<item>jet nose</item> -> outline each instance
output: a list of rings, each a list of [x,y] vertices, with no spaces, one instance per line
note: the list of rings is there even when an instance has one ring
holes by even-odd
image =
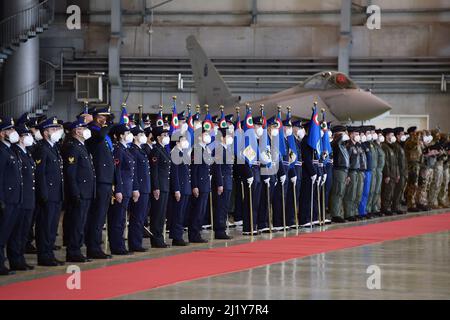
[[[365,91],[358,89],[340,93],[340,94],[330,96],[325,100],[331,112],[341,121],[363,121],[375,118],[385,114],[392,109],[388,103],[372,94],[371,92]]]

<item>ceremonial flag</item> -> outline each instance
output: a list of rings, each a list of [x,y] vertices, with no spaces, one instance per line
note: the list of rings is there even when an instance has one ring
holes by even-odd
[[[254,130],[254,126],[252,114],[250,107],[247,107],[247,112],[244,123],[245,142],[244,147],[243,154],[247,163],[248,163],[251,168],[253,162],[257,160],[258,147],[256,134]]]
[[[307,139],[307,144],[312,148],[316,150],[319,156],[320,156],[321,152],[320,141],[321,140],[320,133],[321,127],[320,129],[320,124],[318,120],[317,105],[316,107],[316,103],[313,108],[313,112],[311,117]]]

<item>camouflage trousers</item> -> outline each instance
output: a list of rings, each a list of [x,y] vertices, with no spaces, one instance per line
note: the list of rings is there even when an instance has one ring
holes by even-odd
[[[429,206],[436,207],[438,207],[438,196],[442,185],[443,179],[443,162],[438,160],[433,168],[433,178],[430,184],[430,186],[428,192],[428,200]]]
[[[384,180],[386,177],[383,176],[383,178],[381,190],[381,212],[385,213],[386,212],[391,211],[393,206],[393,199],[394,191],[396,183],[395,178],[391,177],[388,183],[387,184]]]
[[[443,171],[443,179],[442,184],[438,197],[438,202],[440,206],[447,207],[449,204],[449,197],[448,190],[449,192],[450,174],[450,169],[448,165],[445,165]]]
[[[382,168],[377,168],[376,173],[377,178],[376,182],[375,191],[373,202],[373,209],[372,207],[373,212],[380,212],[381,210],[381,192],[383,180]]]
[[[425,167],[421,167],[419,176],[418,191],[416,195],[416,203],[419,205],[424,206],[428,206],[428,192],[433,176],[433,168]]]
[[[393,197],[392,210],[395,211],[399,211],[400,209],[402,198],[405,188],[407,180],[407,176],[405,175],[401,175],[398,183],[395,184],[394,192]]]
[[[338,169],[334,169],[333,174],[332,186],[330,194],[329,205],[329,209],[331,217],[339,217],[343,218],[343,201],[346,189],[346,180],[348,173],[344,170]]]
[[[406,190],[406,195],[407,207],[410,208],[415,208],[416,206],[416,196],[418,192],[419,186],[420,163],[416,162],[410,162],[412,163],[408,163],[408,176]]]
[[[348,176],[350,179],[350,181],[346,187],[345,191],[344,200],[344,217],[347,218],[354,216],[357,214],[357,204],[356,200],[358,181],[359,176],[357,171],[349,171]]]

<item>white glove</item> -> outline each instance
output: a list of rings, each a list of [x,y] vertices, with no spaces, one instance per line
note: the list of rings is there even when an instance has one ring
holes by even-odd
[[[269,187],[270,185],[270,178],[268,178],[264,180],[264,183],[268,185]]]
[[[312,176],[311,175],[312,184],[314,184],[317,178],[317,174],[316,174]]]
[[[322,177],[322,184],[323,186],[326,182],[327,178],[327,174],[324,174]]]
[[[291,177],[290,179],[293,185],[296,185],[297,180],[297,176],[293,176],[295,177]]]
[[[286,180],[286,175],[284,175],[280,177],[280,181],[283,186]]]
[[[248,182],[249,186],[251,186],[254,180],[254,178],[252,177],[247,179],[247,184]]]
[[[322,176],[319,176],[317,179],[317,185],[319,185],[320,186],[322,178]]]

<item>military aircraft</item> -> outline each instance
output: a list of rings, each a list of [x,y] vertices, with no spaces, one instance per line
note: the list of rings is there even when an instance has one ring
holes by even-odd
[[[187,49],[190,57],[196,90],[200,104],[207,104],[211,106],[224,105],[226,113],[233,113],[236,106],[243,106],[247,103],[254,108],[263,104],[266,115],[271,116],[277,113],[277,106],[292,106],[292,116],[308,120],[311,116],[311,108],[316,101],[318,106],[326,110],[327,120],[343,122],[364,121],[381,117],[388,114],[391,109],[390,105],[370,92],[360,88],[345,74],[335,71],[326,71],[315,74],[296,86],[253,101],[242,102],[240,96],[233,96],[223,79],[194,36],[190,36],[186,39]]]

